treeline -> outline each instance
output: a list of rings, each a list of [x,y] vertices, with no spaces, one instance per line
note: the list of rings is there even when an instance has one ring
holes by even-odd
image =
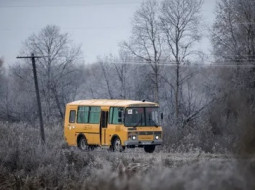
[[[211,37],[215,58],[215,64],[209,65],[203,53],[195,49],[195,44],[199,43],[202,32],[199,21],[201,20],[200,12],[202,1],[178,0],[170,0],[158,1],[148,0],[141,4],[134,16],[130,39],[121,43],[119,55],[102,57],[92,64],[85,64],[79,47],[72,43],[68,34],[62,33],[58,26],[47,26],[38,33],[30,36],[25,42],[21,51],[22,55],[28,55],[32,52],[37,55],[43,55],[48,56],[36,60],[38,73],[40,92],[42,100],[43,117],[48,126],[52,125],[57,122],[62,122],[66,103],[74,100],[96,98],[148,100],[159,102],[164,116],[163,124],[166,150],[189,150],[193,148],[198,148],[208,152],[232,150],[240,152],[250,152],[255,135],[254,131],[255,119],[253,119],[255,103],[254,99],[255,75],[255,2],[251,0],[222,0],[217,3],[216,19],[211,31]],[[34,125],[38,123],[37,108],[30,60],[19,61],[7,70],[1,65],[8,64],[0,61],[0,119],[9,122],[26,122]]]

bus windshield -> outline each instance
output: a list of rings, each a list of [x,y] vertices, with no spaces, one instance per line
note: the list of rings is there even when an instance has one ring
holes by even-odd
[[[129,127],[134,126],[132,127],[143,126],[158,126],[159,124],[159,119],[158,108],[156,107],[140,107],[138,108],[126,108],[125,113],[125,126]]]

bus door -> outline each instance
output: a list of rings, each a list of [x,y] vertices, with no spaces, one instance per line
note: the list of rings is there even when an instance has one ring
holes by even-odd
[[[70,145],[76,145],[75,129],[76,125],[75,122],[76,124],[76,109],[78,109],[74,106],[70,106],[69,109],[68,109],[65,111],[69,113],[66,113],[65,124],[65,137]]]
[[[108,119],[108,111],[101,111],[101,115],[100,128],[100,139],[101,145],[106,145],[106,134]]]

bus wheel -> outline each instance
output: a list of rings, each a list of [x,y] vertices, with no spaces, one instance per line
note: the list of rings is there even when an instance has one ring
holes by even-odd
[[[80,138],[78,142],[78,146],[81,150],[85,151],[83,150],[88,150],[88,147],[87,142],[84,136],[80,137]]]
[[[144,148],[145,152],[149,153],[153,153],[155,149],[155,145],[146,145],[148,146],[144,146]]]
[[[117,136],[113,141],[113,143],[112,148],[114,152],[120,152],[124,151],[124,147],[121,145],[121,141]]]

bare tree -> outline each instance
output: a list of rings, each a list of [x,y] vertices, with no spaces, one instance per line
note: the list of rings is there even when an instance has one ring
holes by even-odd
[[[133,21],[133,25],[132,34],[129,42],[124,42],[123,47],[129,51],[133,55],[138,58],[143,62],[145,62],[149,64],[152,70],[152,75],[151,79],[153,83],[154,95],[154,101],[159,102],[159,72],[160,61],[162,57],[162,39],[160,33],[159,22],[158,18],[159,10],[159,6],[156,0],[148,0],[143,2],[139,10],[135,14]]]
[[[0,58],[0,94],[1,92],[1,87],[3,86],[4,74],[4,69],[3,64],[4,66],[4,62],[3,58]]]
[[[2,72],[0,76],[0,119],[7,122],[22,121],[32,122],[35,121],[36,115],[34,114],[36,109],[36,104],[34,104],[35,100],[35,96],[27,96],[30,94],[35,94],[34,91],[31,93],[31,90],[34,90],[31,86],[33,84],[29,73],[31,73],[31,66],[28,70],[28,65],[24,65],[23,69],[25,74],[21,76],[18,71],[19,67],[15,69],[16,72],[14,76],[13,67],[9,67],[9,70],[1,68]],[[19,78],[23,76],[23,79]]]
[[[212,107],[214,114],[210,115],[213,127],[217,129],[218,133],[227,137],[229,146],[234,150],[238,147],[233,147],[233,143],[238,146],[240,139],[244,138],[249,140],[241,142],[242,146],[241,149],[245,149],[244,144],[254,139],[252,128],[248,129],[253,118],[255,107],[254,101],[255,79],[255,2],[252,0],[220,0],[217,5],[215,22],[213,26],[212,35],[212,42],[216,63],[224,65],[224,67],[217,71],[217,95],[219,100]],[[250,134],[247,137],[244,133]]]
[[[130,53],[122,49],[119,51],[119,55],[117,57],[113,57],[109,62],[112,64],[117,76],[117,80],[119,81],[120,85],[120,92],[118,96],[119,97],[122,99],[124,99],[128,98],[131,93],[130,92],[131,88],[130,83],[134,84],[133,83],[132,79],[135,79],[133,80],[137,81],[137,77],[135,77],[133,70],[137,68],[136,65],[135,65],[131,63],[135,63],[135,61],[131,55],[130,57]]]
[[[2,85],[3,81],[3,77],[4,79],[3,72],[3,64],[4,62],[2,58],[0,58],[0,95],[1,93],[1,88],[3,84]]]
[[[97,76],[94,76],[94,78],[97,78],[97,83],[100,83],[99,76],[104,76],[102,77],[101,78],[101,89],[105,89],[104,95],[105,94],[107,94],[107,97],[111,99],[115,98],[119,98],[123,99],[127,98],[127,81],[128,69],[130,61],[130,55],[123,51],[120,51],[119,56],[114,56],[110,54],[109,56],[105,56],[104,58],[98,58],[98,63],[96,63],[100,66],[101,70],[100,68],[101,73]]]
[[[254,63],[255,57],[255,24],[254,26],[255,18],[255,2],[252,0],[220,0],[217,5],[216,20],[213,27],[212,37],[212,41],[214,48],[215,57],[217,61],[223,60],[224,62],[228,61],[229,62],[238,64],[250,62]]]
[[[112,91],[112,85],[110,83],[110,79],[108,70],[109,68],[108,69],[109,64],[107,60],[107,58],[104,59],[106,60],[99,60],[99,63],[101,67],[102,71],[102,75],[103,75],[106,86],[106,87],[108,93],[108,97],[111,99],[115,98],[114,97]]]
[[[130,60],[129,59],[128,55],[124,52],[120,52],[120,58],[118,59],[113,60],[113,64],[117,74],[119,80],[121,84],[121,91],[120,96],[122,99],[126,99],[127,95],[126,82],[127,84],[126,79],[127,65],[128,63],[126,62]]]
[[[0,58],[0,96],[1,100],[3,100],[4,93],[5,89],[4,90],[5,84],[3,72],[3,64],[4,62],[2,58]],[[3,118],[3,105],[2,105],[3,103],[2,102],[4,101],[1,101],[0,106],[0,118]]]
[[[230,65],[235,66],[235,73],[230,80],[235,88],[238,88],[242,86],[251,87],[255,88],[255,24],[255,2],[252,0],[222,0],[218,2],[217,8],[216,19],[213,27],[212,36],[212,40],[214,53],[217,63],[222,64],[226,64]]]
[[[3,63],[3,59],[1,57],[0,59],[0,73],[2,76]]]
[[[161,7],[161,17],[160,15],[162,33],[163,33],[168,49],[168,59],[170,64],[176,64],[176,73],[175,84],[170,85],[174,88],[175,94],[175,114],[177,122],[179,119],[180,99],[182,82],[186,76],[181,79],[181,65],[185,64],[191,56],[198,53],[198,52],[191,48],[199,39],[199,32],[198,28],[199,22],[199,12],[201,8],[202,4],[202,0],[163,0]]]
[[[46,116],[49,122],[51,116],[54,115],[54,109],[56,106],[60,117],[63,118],[63,113],[65,104],[65,100],[74,92],[77,85],[78,85],[76,77],[78,71],[76,66],[80,59],[80,48],[72,46],[72,44],[67,33],[62,34],[59,27],[53,25],[49,25],[44,28],[37,34],[34,34],[25,41],[23,50],[21,54],[30,54],[32,51],[35,55],[39,55],[48,56],[44,58],[36,60],[38,70],[40,86],[43,99],[43,103]]]

